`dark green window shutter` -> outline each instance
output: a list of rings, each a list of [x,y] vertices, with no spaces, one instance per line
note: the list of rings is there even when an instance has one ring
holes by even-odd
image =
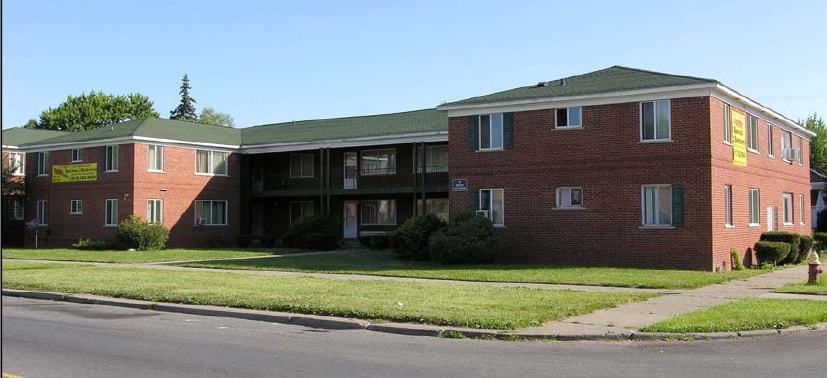
[[[503,148],[507,150],[513,149],[514,130],[513,121],[514,117],[514,113],[503,113]]]
[[[675,227],[684,227],[684,188],[677,185],[672,185],[672,225]]]
[[[475,190],[471,190],[469,187],[469,210],[471,213],[475,213],[479,208],[479,192]]]
[[[99,164],[99,172],[103,172],[105,171],[106,157],[107,146],[102,146],[101,149],[101,156]]]
[[[479,116],[474,115],[474,116],[467,116],[468,124],[468,145],[469,151],[477,151],[479,144],[478,137],[479,129]]]

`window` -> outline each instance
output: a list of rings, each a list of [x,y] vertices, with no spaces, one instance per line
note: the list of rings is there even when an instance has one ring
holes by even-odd
[[[479,150],[503,149],[503,113],[494,113],[496,114],[484,115],[479,115]]]
[[[195,203],[195,225],[227,225],[227,201],[205,200],[197,200]]]
[[[448,198],[435,198],[431,199],[425,199],[425,209],[422,208],[422,200],[417,198],[417,208],[420,209],[420,214],[433,214],[437,215],[441,219],[447,222],[449,219],[449,202]]]
[[[148,223],[163,224],[163,199],[147,199],[147,214],[146,218]]]
[[[644,102],[641,103],[641,141],[667,141],[671,139],[670,114],[670,104],[669,100],[658,100],[660,101]]]
[[[18,220],[24,220],[24,209],[25,203],[23,198],[13,198],[10,202],[12,209],[11,213],[13,219]]]
[[[365,176],[370,175],[389,175],[396,174],[396,170],[395,149],[383,149],[379,150],[366,150],[361,152],[361,175]]]
[[[805,220],[804,209],[805,211],[804,195],[799,194],[799,222],[801,225],[805,224]]]
[[[791,225],[793,222],[793,198],[791,193],[784,193],[782,197],[783,203],[783,224],[787,225]]]
[[[9,160],[9,168],[12,174],[16,176],[21,176],[25,175],[25,154],[18,152],[10,152],[8,156]]]
[[[75,148],[71,150],[71,162],[82,162],[83,160],[83,149],[81,148]]]
[[[106,199],[105,206],[105,219],[104,226],[115,227],[118,225],[118,199]]]
[[[792,147],[791,133],[788,131],[782,131],[781,145],[782,151],[782,159],[787,160],[791,160],[791,155],[790,151]]]
[[[581,119],[581,107],[573,107],[569,108],[558,108],[556,111],[556,128],[577,128],[582,126]]]
[[[732,205],[732,188],[729,184],[724,187],[724,197],[725,219],[725,226],[733,226]]]
[[[49,152],[37,152],[37,176],[46,176],[49,174],[48,169],[48,162]]]
[[[428,145],[425,149],[425,161],[426,173],[444,172],[448,172],[448,145]],[[421,164],[422,148],[418,145],[416,152],[417,159],[415,164],[417,173],[422,173]]]
[[[227,175],[227,166],[226,162],[227,158],[227,152],[204,150],[196,150],[196,174],[219,175]]]
[[[504,226],[504,193],[503,189],[483,189],[479,191],[479,211],[487,211],[487,215],[495,226]]]
[[[556,208],[566,208],[583,209],[582,188],[578,187],[562,187],[556,189]]]
[[[798,139],[798,151],[797,158],[799,165],[803,165],[803,138],[799,136]]]
[[[314,216],[314,203],[311,201],[298,201],[296,202],[290,202],[290,222],[291,224],[300,219],[305,217]]]
[[[163,170],[163,146],[159,145],[148,145],[148,164],[147,171],[162,172]]]
[[[732,134],[731,129],[731,109],[729,104],[724,104],[723,119],[723,123],[724,127],[723,130],[724,136],[723,140],[727,143],[731,143],[731,138]]]
[[[366,225],[396,225],[396,213],[395,200],[369,200],[367,201],[362,201],[362,215],[361,224]]]
[[[80,200],[70,200],[70,214],[82,214],[82,201]]]
[[[48,225],[49,218],[48,201],[43,200],[39,200],[36,204],[36,210],[38,222],[39,225],[44,226]]]
[[[773,130],[773,125],[769,123],[768,128],[768,155],[772,157],[774,155],[774,151]]]
[[[114,145],[110,146],[106,146],[104,151],[104,170],[107,172],[113,172],[118,171],[118,149],[119,151],[118,145]]]
[[[643,226],[668,226],[672,225],[672,189],[670,185],[644,185],[642,189],[643,217]]]
[[[758,118],[754,116],[749,115],[747,134],[747,148],[754,151],[759,151],[758,136]]]
[[[310,178],[314,177],[314,154],[290,154],[290,178]]]
[[[759,225],[760,221],[759,214],[760,204],[759,189],[749,189],[749,225]]]

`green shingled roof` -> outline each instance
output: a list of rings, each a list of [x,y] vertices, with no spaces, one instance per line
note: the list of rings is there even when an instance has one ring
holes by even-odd
[[[241,144],[241,135],[240,130],[226,127],[202,124],[184,121],[150,118],[132,120],[108,126],[78,132],[64,133],[52,138],[36,141],[29,144],[57,144],[86,142],[100,140],[115,139],[131,137],[144,137],[158,139],[165,139],[186,142],[218,144],[236,146]]]
[[[284,143],[330,141],[336,140],[438,131],[448,131],[446,113],[433,109],[420,110],[398,113],[331,119],[298,121],[264,125],[241,129],[244,145],[249,146]]]
[[[506,102],[546,98],[580,96],[631,90],[718,83],[716,80],[687,76],[673,75],[619,66],[614,66],[598,71],[536,84],[482,96],[474,97],[441,105],[447,107],[456,106]]]
[[[2,145],[7,146],[19,146],[25,144],[37,142],[66,134],[68,132],[50,130],[33,129],[18,127],[2,130]]]

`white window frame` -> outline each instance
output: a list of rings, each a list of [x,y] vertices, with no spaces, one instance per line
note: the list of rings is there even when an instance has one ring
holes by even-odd
[[[387,148],[385,149],[380,149],[362,150],[360,154],[360,159],[359,168],[361,176],[370,176],[393,175],[397,174],[396,163],[396,148]],[[371,159],[375,159],[379,167],[380,168],[367,168],[365,164],[371,164]],[[385,165],[384,169],[381,162],[384,157]]]
[[[360,219],[361,225],[396,225],[397,215],[396,200],[365,200],[360,201],[361,207],[361,215]],[[369,222],[373,216],[367,216],[365,215],[367,211],[375,211],[375,222]],[[383,207],[385,214],[384,218],[381,216]]]
[[[478,115],[478,146],[479,150],[504,150],[504,113],[491,113],[491,114]],[[483,140],[483,128],[487,129],[488,140],[487,141],[487,147],[484,147]],[[495,139],[498,135],[499,139]]]
[[[752,152],[759,152],[760,141],[759,138],[759,118],[748,113],[747,117],[748,119],[746,141],[747,145],[747,149]]]
[[[782,209],[783,225],[792,225],[794,220],[793,207],[793,193],[782,193]]]
[[[12,218],[16,220],[25,220],[25,200],[22,198],[12,198],[9,203],[12,208]]]
[[[642,218],[642,227],[649,228],[673,228],[672,189],[672,184],[653,184],[651,185],[641,185],[641,192]],[[668,221],[662,221],[659,210],[664,199],[661,198],[660,190],[666,188],[669,197],[666,201],[668,205]],[[651,191],[652,195],[648,196],[646,191]],[[651,197],[650,201],[646,200]],[[651,202],[651,209],[649,206]]]
[[[194,224],[197,226],[203,225],[208,226],[228,226],[228,200],[196,200],[194,208],[195,212]],[[223,203],[223,223],[218,223],[216,219],[213,219],[213,213],[212,208],[220,203]],[[203,208],[208,205],[210,211],[209,214],[205,214]],[[199,219],[205,219],[205,222],[200,222]],[[199,210],[200,210],[201,216],[199,218]]]
[[[48,164],[49,156],[49,152],[47,151],[45,152],[38,152],[36,159],[36,166],[37,170],[36,172],[37,176],[49,176],[49,168]]]
[[[787,152],[792,148],[792,134],[790,131],[782,130],[781,146],[782,148],[782,160],[787,161],[787,162],[791,161]]]
[[[645,101],[640,103],[640,138],[641,142],[664,142],[671,141],[671,100],[663,99],[664,100]],[[646,128],[644,112],[644,108],[648,104],[652,104],[653,114],[652,126],[653,128],[653,137],[650,138],[646,138]],[[659,110],[665,105],[668,120],[668,124],[666,127],[666,135],[664,136],[659,134],[660,123],[658,118]]]
[[[723,116],[724,130],[724,135],[723,139],[724,143],[728,144],[732,143],[731,117],[731,107],[728,103],[724,103]]]
[[[163,199],[147,199],[147,213],[146,218],[148,223],[163,224]]]
[[[148,156],[147,159],[147,172],[164,172],[164,146],[155,144],[148,144],[147,147]]]
[[[195,153],[195,175],[214,176],[228,176],[228,165],[229,153],[225,151],[211,150],[197,149]],[[198,162],[198,157],[199,153],[207,154],[206,169],[202,171],[199,171]],[[215,166],[217,156],[223,156],[223,172],[220,172]]]
[[[725,226],[729,228],[734,227],[733,218],[732,193],[732,185],[724,185],[724,199],[725,221]]]
[[[770,123],[768,125],[768,156],[770,157],[774,157],[774,149],[773,130],[774,126]]]
[[[555,111],[555,129],[571,129],[582,128],[582,107],[569,107],[567,108],[557,108]],[[576,123],[572,123],[572,113],[576,111],[578,122]],[[561,119],[560,114],[565,112],[565,118],[566,124],[561,124]]]
[[[291,201],[289,209],[290,224],[292,224],[296,221],[302,218],[311,216],[315,215],[314,201]],[[298,207],[297,208],[298,215],[294,213],[294,207]]]
[[[450,210],[450,205],[449,198],[426,198],[425,203],[425,208],[422,207],[422,199],[417,199],[417,208],[421,214],[435,214],[441,219],[446,222],[449,220]]]
[[[71,162],[75,163],[76,162],[82,162],[83,160],[83,148],[75,148],[71,149]]]
[[[11,174],[14,176],[25,176],[25,153],[19,152],[8,152],[8,158],[9,166],[12,167]]]
[[[800,136],[798,136],[798,151],[799,149],[798,158],[798,163],[801,167],[803,164],[803,138]]]
[[[82,201],[83,200],[70,200],[70,211],[69,213],[74,215],[83,214]]]
[[[109,145],[105,147],[104,172],[119,172],[119,145]]]
[[[583,202],[583,192],[582,187],[576,186],[569,186],[567,187],[558,187],[556,190],[556,209],[563,209],[580,210],[584,209]]]
[[[38,200],[36,203],[36,212],[39,226],[48,226],[49,218],[49,210],[48,201],[44,200]]]
[[[105,199],[105,212],[104,227],[118,227],[118,199]]]
[[[805,222],[805,207],[804,198],[805,198],[803,194],[799,194],[799,224],[804,226]]]
[[[314,154],[310,153],[308,154],[290,154],[290,178],[314,178],[315,164]],[[305,162],[309,158],[309,172],[306,172]],[[294,169],[294,162],[298,161],[298,170]]]
[[[504,189],[500,188],[498,189],[480,189],[478,194],[479,202],[479,209],[485,211],[489,211],[489,218],[495,227],[505,227],[504,217],[505,219],[504,193]],[[488,192],[488,202],[483,202],[483,193]],[[499,201],[496,197],[497,192],[499,195]]]
[[[753,188],[748,190],[749,203],[749,226],[760,226],[760,193],[759,189]]]

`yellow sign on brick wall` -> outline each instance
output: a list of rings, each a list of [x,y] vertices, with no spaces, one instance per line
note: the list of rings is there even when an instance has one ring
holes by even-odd
[[[97,180],[97,163],[87,163],[83,164],[61,165],[53,165],[52,174],[52,182],[55,183],[78,182],[95,181]]]
[[[747,164],[746,135],[745,137],[745,116],[739,113],[733,111],[731,114],[732,136],[733,156],[733,164],[737,166],[746,166]]]

